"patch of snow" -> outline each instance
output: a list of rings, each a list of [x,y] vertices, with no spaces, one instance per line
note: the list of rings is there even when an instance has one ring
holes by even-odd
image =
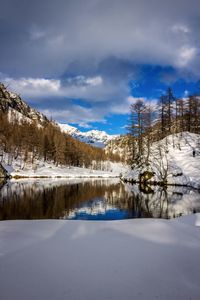
[[[71,135],[77,132],[78,134],[79,130],[75,127],[71,126],[67,124],[62,124],[58,123],[59,128],[60,126],[61,131],[62,131],[70,135]]]
[[[9,106],[8,113],[8,120],[10,123],[19,122],[17,123],[22,124],[23,122],[30,123],[28,124],[32,123],[32,120],[24,115],[18,111],[10,107]]]
[[[14,99],[17,98],[17,94],[12,92],[9,92],[10,98]]]

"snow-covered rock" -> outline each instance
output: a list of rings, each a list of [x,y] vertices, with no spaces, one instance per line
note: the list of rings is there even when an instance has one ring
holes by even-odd
[[[118,137],[118,135],[110,135],[105,132],[106,131],[95,130],[91,130],[86,132],[82,132],[75,127],[65,124],[58,123],[58,124],[62,131],[81,141],[82,142],[93,145],[94,146],[102,148],[105,147],[108,142]]]

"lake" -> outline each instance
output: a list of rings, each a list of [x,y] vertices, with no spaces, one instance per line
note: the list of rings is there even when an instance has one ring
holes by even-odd
[[[200,193],[192,188],[182,187],[174,187],[170,186],[166,189],[156,186],[148,186],[142,187],[137,185],[125,184],[118,179],[21,179],[19,180],[11,180],[6,183],[0,182],[0,220],[29,219],[51,219],[92,220],[116,220],[132,218],[172,218],[197,212],[200,212]]]

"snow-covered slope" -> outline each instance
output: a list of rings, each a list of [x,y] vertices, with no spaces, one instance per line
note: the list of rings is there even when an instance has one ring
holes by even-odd
[[[79,134],[77,133],[80,132],[76,127],[71,126],[67,124],[64,124],[58,123],[58,125],[61,129],[62,131],[71,135],[75,134],[75,133]]]
[[[145,163],[139,167],[135,166],[135,168],[122,176],[129,181],[138,181],[141,174],[144,174],[145,171],[149,171],[152,176],[148,181],[155,182],[165,182],[168,184],[175,184],[191,186],[200,189],[200,135],[192,133],[186,132],[182,132],[174,135],[170,135],[158,142],[153,143],[150,151],[149,164],[147,167]],[[195,156],[193,156],[193,151],[195,151]]]
[[[86,132],[82,132],[80,131],[75,127],[71,126],[67,124],[62,124],[58,123],[58,124],[62,131],[81,141],[82,142],[93,145],[97,147],[101,147],[101,148],[105,147],[108,142],[118,137],[117,135],[110,135],[108,134],[104,131],[95,130],[91,130]]]

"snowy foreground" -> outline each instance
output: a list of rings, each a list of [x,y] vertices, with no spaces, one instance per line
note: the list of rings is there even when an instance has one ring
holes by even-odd
[[[49,220],[45,221],[4,221],[0,223],[0,281],[1,299],[6,300],[40,300],[71,299],[104,300],[163,299],[182,300],[187,299],[198,300],[200,293],[199,275],[200,271],[199,257],[200,249],[200,229],[196,226],[200,226],[200,213],[174,220],[149,219],[102,222]]]

